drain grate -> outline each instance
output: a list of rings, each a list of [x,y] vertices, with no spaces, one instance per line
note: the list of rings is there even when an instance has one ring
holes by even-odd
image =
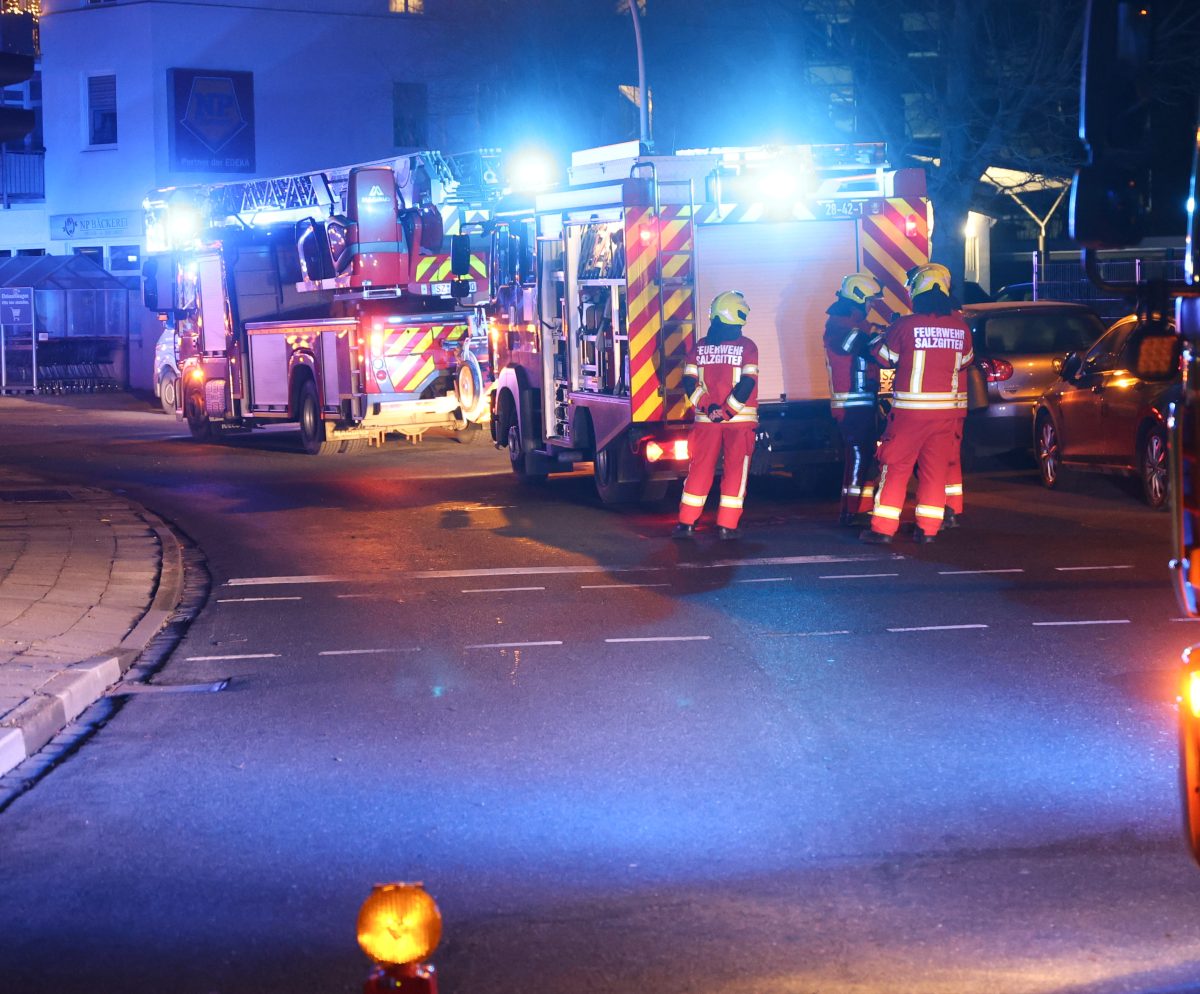
[[[0,501],[7,502],[54,502],[75,500],[73,496],[68,490],[54,489],[32,489],[19,491],[0,491]]]

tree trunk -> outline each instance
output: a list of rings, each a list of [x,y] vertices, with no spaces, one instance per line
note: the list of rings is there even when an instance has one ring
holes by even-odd
[[[933,196],[934,221],[931,260],[946,266],[950,270],[952,281],[952,291],[960,300],[965,266],[966,229],[971,200],[971,187],[948,184]]]

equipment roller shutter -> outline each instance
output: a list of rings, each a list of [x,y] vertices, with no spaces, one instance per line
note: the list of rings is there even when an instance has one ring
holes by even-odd
[[[831,303],[843,277],[858,270],[857,224],[852,221],[796,221],[701,225],[696,227],[696,262],[699,296],[698,337],[706,330],[709,304],[716,294],[731,289],[743,290],[751,309],[746,334],[758,345],[760,372],[758,403],[829,398],[822,339],[827,308]]]

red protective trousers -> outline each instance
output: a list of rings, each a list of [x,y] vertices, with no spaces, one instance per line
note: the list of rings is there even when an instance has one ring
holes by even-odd
[[[717,460],[724,453],[724,465],[717,521],[718,526],[735,530],[741,517],[751,458],[754,449],[757,424],[753,422],[697,423],[693,425],[689,439],[690,464],[679,510],[679,522],[692,525],[700,518],[713,482]]]
[[[915,465],[919,460],[921,468],[918,478],[916,517],[917,526],[928,535],[936,535],[945,514],[947,480],[952,460],[957,460],[961,442],[962,414],[937,412],[892,409],[877,453],[881,466],[871,524],[871,530],[893,536],[898,529],[908,486]]]

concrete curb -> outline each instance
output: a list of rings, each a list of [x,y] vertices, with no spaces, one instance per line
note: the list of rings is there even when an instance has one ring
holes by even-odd
[[[159,517],[135,502],[121,497],[158,535],[162,552],[159,582],[149,609],[116,648],[116,654],[93,658],[68,667],[51,679],[37,694],[10,712],[0,730],[0,778],[42,749],[72,721],[119,683],[145,648],[168,621],[181,599],[184,587],[183,550],[174,533]]]

